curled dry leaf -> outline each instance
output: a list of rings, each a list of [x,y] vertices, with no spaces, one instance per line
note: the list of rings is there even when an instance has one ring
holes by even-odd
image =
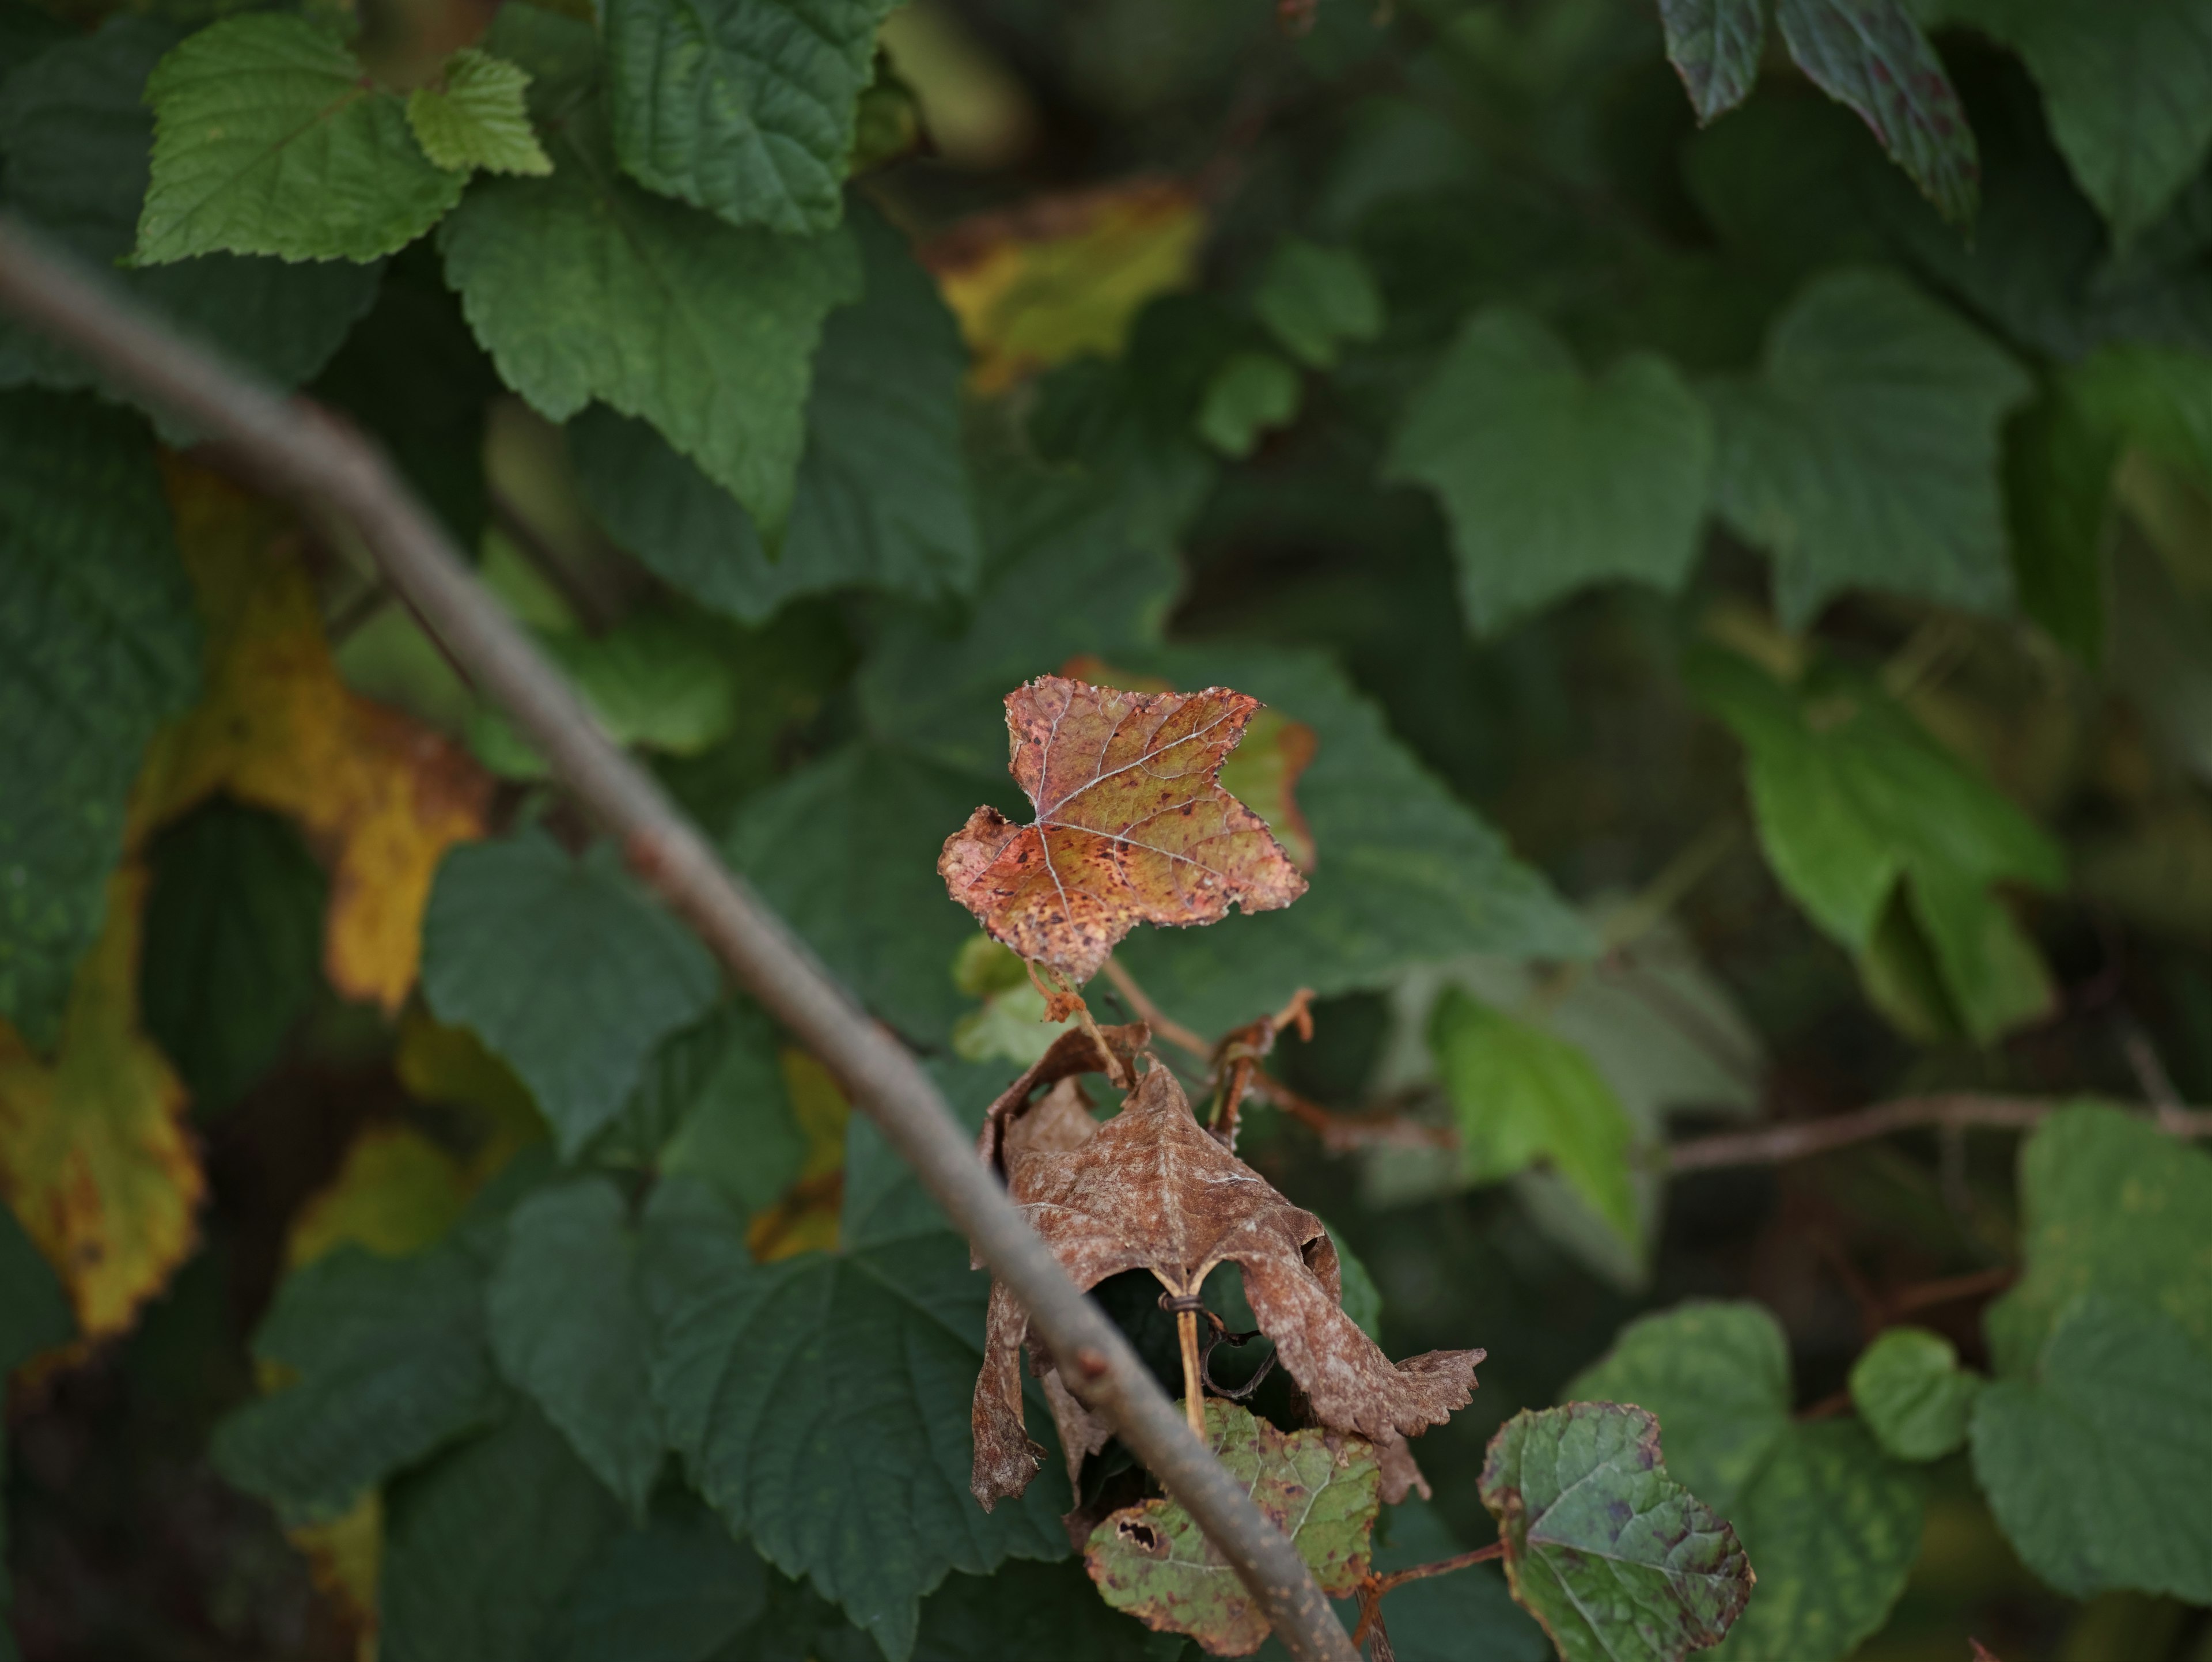
[[[994,1105],[981,1137],[985,1160],[1004,1172],[1012,1197],[1081,1288],[1130,1269],[1149,1269],[1172,1295],[1195,1295],[1217,1264],[1237,1263],[1255,1317],[1322,1426],[1357,1434],[1386,1448],[1443,1421],[1469,1400],[1482,1350],[1434,1351],[1395,1365],[1342,1311],[1340,1262],[1328,1234],[1316,1216],[1295,1207],[1197,1124],[1175,1075],[1156,1063],[1140,1077],[1119,1113],[1102,1125],[1091,1120],[1073,1081],[1079,1050],[1072,1033]],[[1072,1463],[1103,1442],[1103,1428],[1082,1408],[1007,1288],[994,1282],[974,1406],[974,1493],[987,1507],[1025,1488],[1044,1457],[1024,1427],[1019,1353],[1028,1343]],[[1048,1081],[1055,1087],[1031,1107],[1026,1093]]]
[[[1260,704],[1250,697],[1217,687],[1190,695],[1121,691],[1048,675],[1018,688],[1006,698],[1012,751],[1010,770],[1037,811],[1034,824],[1020,827],[987,806],[946,841],[938,866],[953,898],[971,910],[991,936],[1026,958],[1086,980],[1137,922],[1191,926],[1218,921],[1233,901],[1248,912],[1283,908],[1304,892],[1307,883],[1261,817],[1219,785],[1217,775]]]

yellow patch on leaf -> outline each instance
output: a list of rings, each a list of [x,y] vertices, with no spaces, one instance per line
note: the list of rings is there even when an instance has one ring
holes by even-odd
[[[217,791],[296,819],[332,873],[324,948],[326,976],[340,993],[397,1011],[416,981],[422,916],[438,863],[453,843],[483,835],[491,780],[457,746],[406,715],[356,695],[340,680],[322,630],[317,595],[300,558],[298,533],[285,513],[209,474],[175,463],[167,474],[179,543],[207,626],[207,691],[199,706],[155,740],[133,803],[131,836],[137,840]]]
[[[779,1059],[793,1117],[805,1141],[806,1152],[797,1178],[777,1203],[754,1216],[748,1227],[748,1245],[757,1262],[772,1262],[811,1250],[833,1250],[837,1245],[842,1206],[845,1135],[850,1105],[832,1075],[812,1055],[792,1046],[781,1050]]]
[[[506,1064],[467,1029],[440,1025],[418,1005],[411,1006],[402,1019],[394,1059],[395,1070],[404,1087],[417,1102],[460,1111],[470,1149],[464,1171],[471,1190],[501,1169],[520,1148],[545,1140],[548,1129],[527,1089]]]
[[[70,1294],[83,1336],[94,1340],[127,1330],[143,1302],[158,1290],[194,1245],[194,1215],[206,1186],[184,1117],[187,1094],[157,1050],[138,1032],[137,989],[143,905],[148,879],[143,866],[127,863],[111,878],[104,932],[78,967],[52,1061],[43,1060],[7,1025],[0,1022],[0,1190],[31,1237],[56,1267]]]
[[[1192,282],[1206,221],[1195,194],[1181,184],[1154,180],[1035,198],[1010,211],[978,216],[957,225],[921,251],[975,356],[970,382],[985,395],[1002,391],[1029,374],[1089,352],[1116,355],[1139,309],[1154,296]]]
[[[287,1268],[295,1269],[342,1244],[353,1243],[380,1255],[396,1257],[422,1250],[441,1237],[461,1215],[473,1187],[467,1170],[451,1153],[410,1125],[376,1123],[358,1132],[334,1181],[308,1201],[292,1224],[286,1243]]]
[[[367,1491],[347,1512],[328,1521],[295,1525],[286,1531],[287,1537],[307,1561],[313,1586],[342,1615],[353,1635],[357,1662],[374,1662],[377,1653],[378,1605],[383,1517],[380,1491]]]

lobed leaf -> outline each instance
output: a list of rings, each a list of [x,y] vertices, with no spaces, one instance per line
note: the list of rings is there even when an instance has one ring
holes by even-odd
[[[1351,249],[1321,246],[1293,236],[1280,241],[1270,255],[1253,298],[1254,314],[1291,356],[1310,369],[1333,368],[1343,344],[1371,342],[1381,334],[1385,320],[1384,300],[1364,260]]]
[[[410,94],[405,107],[409,125],[427,156],[440,167],[465,174],[478,168],[496,173],[544,176],[552,167],[530,125],[525,95],[530,76],[519,66],[472,46],[455,52],[444,66],[438,83],[418,88]]]
[[[1899,1459],[1929,1462],[1954,1452],[1965,1442],[1968,1422],[1981,1382],[1978,1376],[1961,1370],[1954,1347],[1940,1335],[1918,1328],[1895,1328],[1884,1332],[1861,1355],[1851,1370],[1849,1385],[1853,1403],[1885,1452]]]

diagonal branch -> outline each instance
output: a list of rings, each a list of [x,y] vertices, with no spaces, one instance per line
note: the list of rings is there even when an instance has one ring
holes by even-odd
[[[1786,1163],[1903,1131],[1923,1129],[2026,1130],[2067,1104],[2057,1099],[1951,1093],[1902,1099],[1844,1113],[1752,1130],[1714,1135],[1676,1142],[1664,1151],[1665,1169],[1670,1174],[1723,1167]],[[2212,1111],[2164,1107],[2149,1119],[2157,1128],[2183,1138],[2212,1138]]]
[[[733,876],[647,776],[608,740],[572,690],[468,571],[447,536],[371,443],[312,402],[283,397],[165,328],[88,266],[57,253],[10,216],[0,216],[0,305],[76,349],[117,384],[162,405],[225,444],[270,488],[351,523],[393,588],[545,758],[557,776],[623,848],[629,861],[748,989],[820,1058],[1030,1311],[1087,1405],[1107,1419],[1223,1552],[1299,1662],[1354,1662],[1348,1639],[1290,1540],[1274,1528],[1188,1428],[1115,1325],[1080,1293],[980,1162],[935,1088],[902,1044],[872,1022],[781,921]]]

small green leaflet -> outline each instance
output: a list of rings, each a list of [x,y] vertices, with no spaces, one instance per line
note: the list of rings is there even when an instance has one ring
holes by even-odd
[[[647,186],[714,212],[731,223],[798,235],[826,230],[840,218],[842,183],[854,141],[858,100],[871,77],[876,30],[892,7],[886,0],[611,0],[605,15],[616,150],[623,168]]]
[[[1428,1038],[1459,1127],[1462,1170],[1471,1183],[1497,1182],[1540,1162],[1547,1162],[1626,1242],[1638,1238],[1638,1219],[1628,1165],[1632,1128],[1617,1098],[1586,1055],[1569,1042],[1477,1002],[1455,987],[1446,987],[1431,1014]]]
[[[1593,581],[1627,576],[1672,591],[1682,583],[1696,557],[1713,462],[1712,421],[1668,362],[1647,352],[1627,356],[1595,380],[1584,374],[1565,344],[1533,316],[1509,310],[1485,310],[1470,319],[1427,381],[1413,394],[1389,456],[1387,477],[1425,483],[1440,495],[1451,519],[1463,606],[1471,629],[1488,633]]]
[[[436,877],[424,918],[422,980],[426,1001],[439,1020],[473,1028],[531,1088],[564,1157],[573,1157],[623,1108],[657,1042],[703,1014],[717,992],[718,973],[704,947],[622,870],[616,849],[603,843],[575,860],[542,831],[530,829],[505,842],[462,845],[447,855]]]
[[[1371,1535],[1379,1506],[1380,1465],[1371,1447],[1361,1438],[1316,1427],[1284,1434],[1233,1403],[1211,1399],[1204,1404],[1209,1444],[1224,1465],[1273,1525],[1291,1538],[1322,1592],[1338,1598],[1352,1593],[1368,1570]],[[1219,1552],[1179,1503],[1162,1497],[1115,1511],[1093,1530],[1085,1549],[1085,1567],[1106,1603],[1142,1620],[1156,1630],[1192,1635],[1214,1655],[1243,1655],[1257,1649],[1270,1630],[1266,1614]]]
[[[1304,387],[1296,368],[1273,353],[1246,351],[1231,356],[1209,380],[1195,423],[1200,437],[1225,455],[1240,458],[1250,454],[1263,433],[1287,425],[1297,413]]]
[[[1817,278],[1772,327],[1757,376],[1716,382],[1705,388],[1718,428],[1715,505],[1732,530],[1774,557],[1778,610],[1789,627],[1808,624],[1831,596],[1850,587],[1881,589],[1977,610],[2000,610],[2011,594],[1999,484],[1998,429],[2006,413],[2029,397],[2033,383],[2006,354],[1898,276],[1878,271],[1840,271]]]
[[[228,19],[194,33],[161,62],[145,87],[156,119],[151,180],[139,224],[136,263],[150,265],[216,252],[273,255],[289,260],[371,259],[393,252],[426,232],[460,199],[463,179],[433,164],[410,133],[404,100],[374,86],[348,49],[330,33],[297,15],[261,14]]]
[[[2076,180],[2124,246],[2151,226],[2203,164],[2212,129],[2212,7],[2203,0],[2173,0],[2160,4],[2113,5],[2107,0],[1944,0],[1926,9],[1935,21],[1966,24],[2016,48],[2043,93],[2052,134]]]
[[[1972,221],[1978,202],[1980,166],[1974,135],[1942,64],[1902,0],[1777,0],[1777,21],[1791,57],[1820,89],[1859,114],[1895,161],[1948,219],[1964,225]]]
[[[1757,74],[1765,33],[1765,0],[1658,0],[1668,58],[1680,76],[1701,125],[1741,103],[1750,91]]]
[[[1371,342],[1381,334],[1385,320],[1384,300],[1365,262],[1352,249],[1323,247],[1292,236],[1279,243],[1271,255],[1252,301],[1255,314],[1291,355],[1310,369],[1334,368],[1343,344]]]
[[[143,1024],[186,1082],[202,1114],[230,1105],[274,1060],[319,988],[327,884],[324,872],[290,822],[218,796],[163,833],[152,849],[153,885],[147,904],[140,985]]]
[[[466,173],[477,168],[496,173],[536,175],[550,174],[552,167],[530,125],[524,96],[530,76],[517,65],[472,47],[456,52],[443,69],[439,82],[416,88],[409,96],[406,107],[408,124],[423,150],[439,167]]]
[[[1886,1330],[1862,1354],[1851,1370],[1849,1383],[1853,1403],[1886,1452],[1899,1459],[1923,1462],[1938,1458],[1963,1445],[1969,1415],[1981,1383],[1979,1377],[1962,1369],[1951,1342],[1927,1330],[1906,1327]]]
[[[1748,1608],[1716,1656],[1717,1662],[1835,1662],[1881,1626],[1901,1591],[1919,1541],[1924,1495],[1913,1468],[1887,1458],[1863,1428],[1852,1422],[1794,1422],[1786,1340],[1770,1314],[1753,1303],[1692,1303],[1638,1319],[1622,1330],[1613,1352],[1568,1384],[1565,1394],[1634,1403],[1657,1415],[1670,1471],[1731,1521],[1759,1574]]]
[[[84,396],[19,391],[0,394],[0,1013],[40,1047],[54,1039],[76,963],[97,934],[106,912],[108,875],[121,855],[126,802],[145,746],[161,723],[188,709],[199,687],[199,633],[148,433],[140,419]]]
[[[1514,1596],[1544,1623],[1565,1662],[1678,1662],[1688,1651],[1717,1643],[1744,1609],[1753,1580],[1743,1549],[1729,1526],[1670,1475],[1661,1459],[1659,1423],[1642,1409],[1579,1401],[1566,1407],[1516,1414],[1493,1438],[1482,1471],[1480,1497],[1497,1520]]]
[[[1973,1467],[2002,1530],[2031,1569],[2059,1591],[2082,1599],[2114,1588],[2166,1593],[2192,1604],[2212,1603],[2212,1513],[2203,1499],[2212,1489],[2212,1352],[2154,1307],[2090,1295],[2069,1308],[2045,1341],[2033,1378],[2001,1379],[1981,1394],[1972,1421]]]
[[[544,1190],[520,1202],[507,1219],[506,1241],[486,1293],[492,1352],[508,1382],[533,1398],[593,1474],[640,1519],[645,1513],[665,1447],[649,1389],[650,1325],[635,1275],[635,1242],[621,1194],[603,1178],[592,1177]]]
[[[1990,889],[2000,881],[2056,890],[2066,879],[2063,851],[2014,805],[1936,744],[1911,716],[1870,683],[1815,670],[1797,687],[1784,687],[1740,657],[1709,648],[1692,654],[1685,673],[1694,695],[1731,727],[1747,750],[1747,781],[1762,846],[1777,876],[1824,931],[1858,955],[1872,995],[1883,1002],[1882,966],[1874,956],[1899,884],[1963,1031],[1984,1042],[2046,1007],[2051,992],[2037,950]]]
[[[76,1324],[68,1299],[55,1272],[28,1237],[10,1208],[0,1202],[0,1388],[12,1371],[40,1352],[67,1342],[75,1336]]]
[[[216,1468],[231,1484],[270,1501],[289,1519],[325,1519],[341,1514],[365,1490],[456,1437],[498,1419],[508,1401],[486,1345],[483,1266],[464,1245],[449,1242],[404,1258],[380,1258],[354,1245],[341,1246],[288,1277],[254,1338],[255,1356],[295,1371],[298,1380],[244,1406],[217,1425],[210,1453]]]

